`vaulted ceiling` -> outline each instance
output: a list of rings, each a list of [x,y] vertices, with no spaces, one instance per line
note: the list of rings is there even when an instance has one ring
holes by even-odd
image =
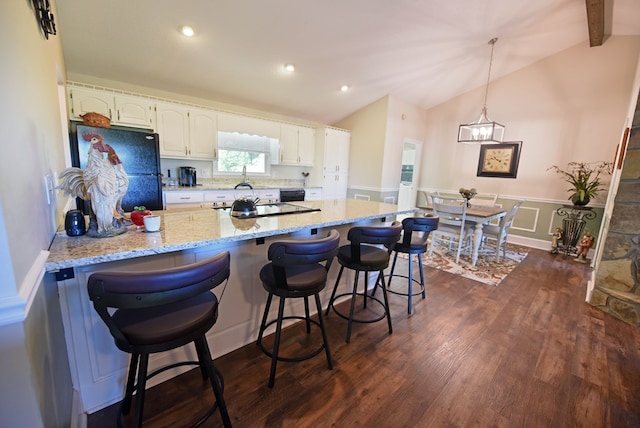
[[[600,30],[604,44],[608,35],[640,35],[640,6],[637,0],[241,0],[193,0],[178,2],[174,0],[57,0],[57,21],[68,71],[272,112],[330,124],[387,95],[424,108],[429,108],[486,83],[489,64],[490,38],[497,37],[491,76],[493,80],[579,43],[590,44],[590,31]],[[197,36],[187,39],[177,31],[182,24],[194,27]],[[589,3],[597,10],[603,10],[601,21],[586,18]],[[283,68],[284,63],[294,63],[297,71],[288,74]],[[343,84],[351,86],[347,92],[339,91]]]

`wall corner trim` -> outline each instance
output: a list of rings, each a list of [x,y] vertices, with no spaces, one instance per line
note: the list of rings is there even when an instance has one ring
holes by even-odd
[[[11,296],[0,298],[0,326],[4,326],[22,322],[26,319],[36,294],[42,282],[45,271],[45,264],[49,255],[49,251],[41,250],[33,263],[31,268],[25,277],[18,294]]]

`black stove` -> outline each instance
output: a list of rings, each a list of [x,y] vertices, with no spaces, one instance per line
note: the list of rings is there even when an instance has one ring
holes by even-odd
[[[304,213],[322,211],[318,208],[311,208],[288,203],[280,202],[281,203],[265,204],[260,204],[256,205],[257,213],[246,217],[236,217],[240,219],[245,218],[252,218],[274,216]],[[213,206],[213,209],[228,211],[230,212],[230,207]]]

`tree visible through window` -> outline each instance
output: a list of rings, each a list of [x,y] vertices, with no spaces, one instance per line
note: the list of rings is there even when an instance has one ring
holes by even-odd
[[[254,173],[266,173],[266,154],[262,153],[243,151],[223,149],[218,150],[218,172],[241,172],[245,165],[247,172]]]
[[[270,161],[271,151],[278,146],[278,140],[273,138],[255,135],[243,134],[232,132],[218,132],[218,157],[217,162],[214,162],[214,172],[220,174],[230,174],[241,173],[245,166],[248,173],[266,175],[270,174]]]

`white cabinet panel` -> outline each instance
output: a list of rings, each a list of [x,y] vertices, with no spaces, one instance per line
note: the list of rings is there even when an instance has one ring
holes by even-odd
[[[157,128],[160,140],[160,155],[165,157],[184,158],[189,158],[189,131],[188,108],[181,105],[169,103],[156,103],[157,123]]]
[[[145,127],[153,129],[155,124],[154,115],[155,117],[154,104],[151,100],[140,97],[129,96],[116,94],[114,97],[115,101],[116,117],[111,119],[115,123],[125,125],[131,125]]]
[[[69,88],[69,93],[71,110],[69,114],[72,119],[82,120],[81,116],[86,113],[93,112],[98,113],[113,119],[113,111],[115,108],[113,94],[91,89],[79,88]]]
[[[285,165],[294,165],[313,166],[315,155],[314,149],[315,145],[315,131],[311,128],[282,124],[280,131],[280,150],[279,163]]]
[[[169,191],[164,193],[165,209],[177,208],[196,207],[201,207],[204,199],[203,192],[197,191]]]
[[[257,193],[257,194],[260,199],[260,203],[269,203],[278,202],[280,198],[280,190],[278,189],[259,189]]]
[[[348,179],[348,175],[344,174],[326,173],[324,177],[322,193],[323,195],[323,199],[341,199],[347,197]]]
[[[234,190],[213,190],[211,191],[204,191],[204,199],[205,205],[213,204],[214,206],[221,205],[225,205],[235,201]]]
[[[191,109],[189,112],[189,130],[190,154],[191,158],[206,159],[215,159],[217,155],[217,115],[215,111],[200,109]]]
[[[143,97],[139,97],[109,92],[96,89],[69,87],[70,105],[70,117],[74,119],[81,120],[84,114],[90,112],[95,112],[101,114],[110,118],[113,125],[131,126],[135,126],[154,129],[155,119],[154,103],[149,99]]]
[[[333,128],[321,128],[315,130],[315,145],[316,164],[321,166],[321,168],[314,168],[310,171],[310,175],[307,182],[312,186],[317,186],[322,185],[323,190],[322,195],[323,199],[346,198],[347,192],[349,161],[350,139],[350,132]]]
[[[305,188],[305,201],[311,201],[322,200],[323,196],[322,188],[317,187],[319,188]]]

